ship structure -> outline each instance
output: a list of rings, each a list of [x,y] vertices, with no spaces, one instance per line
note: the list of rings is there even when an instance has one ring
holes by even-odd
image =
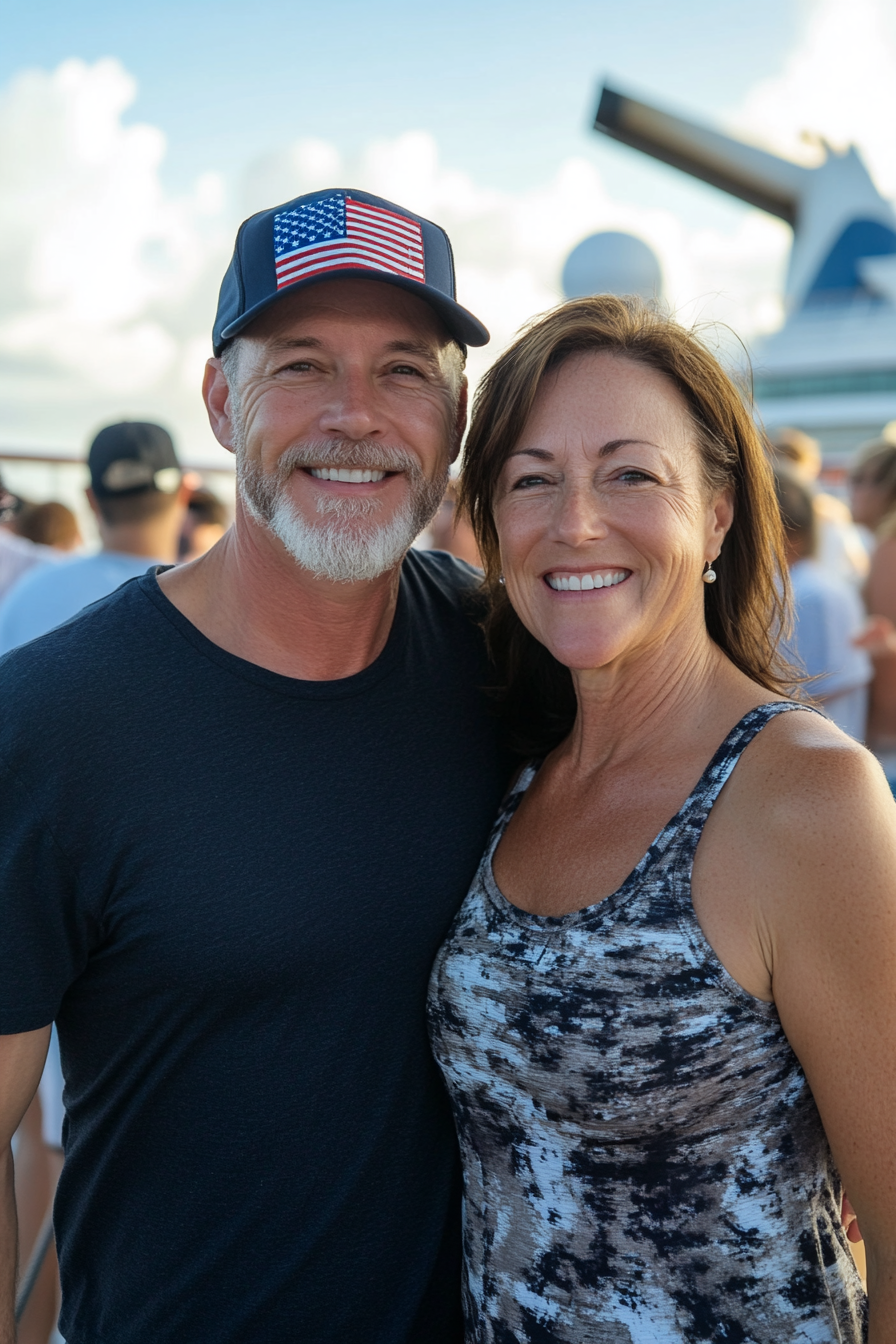
[[[800,427],[820,440],[829,472],[845,467],[858,444],[881,433],[885,424],[896,419],[896,213],[878,191],[858,151],[852,146],[841,153],[823,144],[824,161],[813,167],[804,166],[603,86],[595,123],[596,130],[788,222],[794,232],[784,294],[785,320],[782,328],[755,349],[754,394],[759,415],[770,430],[786,425]]]

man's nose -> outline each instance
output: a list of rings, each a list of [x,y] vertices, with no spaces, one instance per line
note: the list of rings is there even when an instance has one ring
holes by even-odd
[[[357,440],[378,437],[384,430],[382,418],[378,411],[375,390],[369,379],[358,373],[346,373],[339,377],[331,387],[329,396],[322,412],[320,426],[323,432]]]

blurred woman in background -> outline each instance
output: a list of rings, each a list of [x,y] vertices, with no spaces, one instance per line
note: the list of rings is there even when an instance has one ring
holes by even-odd
[[[33,543],[65,552],[76,550],[84,543],[75,513],[66,505],[58,501],[48,501],[41,503],[32,503],[25,501],[14,517],[11,526],[15,534]]]

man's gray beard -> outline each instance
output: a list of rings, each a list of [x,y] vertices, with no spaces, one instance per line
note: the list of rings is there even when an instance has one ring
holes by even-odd
[[[240,432],[235,434],[237,489],[251,517],[276,535],[299,565],[319,578],[341,583],[354,583],[373,579],[398,565],[418,534],[426,527],[441,505],[448,479],[448,466],[432,480],[426,478],[417,459],[406,450],[372,441],[324,440],[294,445],[281,455],[274,472],[266,475],[246,456]],[[321,466],[370,469],[404,473],[408,483],[407,498],[387,522],[377,525],[374,520],[384,505],[378,497],[320,496],[316,509],[325,521],[308,524],[287,492],[288,480],[296,469]]]

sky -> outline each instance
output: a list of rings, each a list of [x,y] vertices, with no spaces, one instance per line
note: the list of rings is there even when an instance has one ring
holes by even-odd
[[[455,244],[459,298],[490,326],[493,343],[470,358],[473,380],[527,318],[558,301],[560,271],[570,248],[593,231],[620,227],[643,237],[660,256],[668,302],[685,322],[728,324],[752,349],[782,318],[780,291],[790,238],[787,226],[599,136],[591,128],[602,81],[808,162],[821,151],[804,131],[840,146],[857,142],[882,190],[896,196],[896,10],[884,0],[754,0],[749,7],[708,0],[589,0],[456,0],[450,7],[329,0],[328,5],[156,0],[150,8],[84,0],[77,6],[34,2],[5,10],[0,73],[0,448],[77,452],[99,423],[124,416],[161,419],[173,429],[185,459],[212,464],[223,459],[208,430],[198,390],[220,281],[242,217],[304,191],[331,185],[365,187],[443,223]]]

